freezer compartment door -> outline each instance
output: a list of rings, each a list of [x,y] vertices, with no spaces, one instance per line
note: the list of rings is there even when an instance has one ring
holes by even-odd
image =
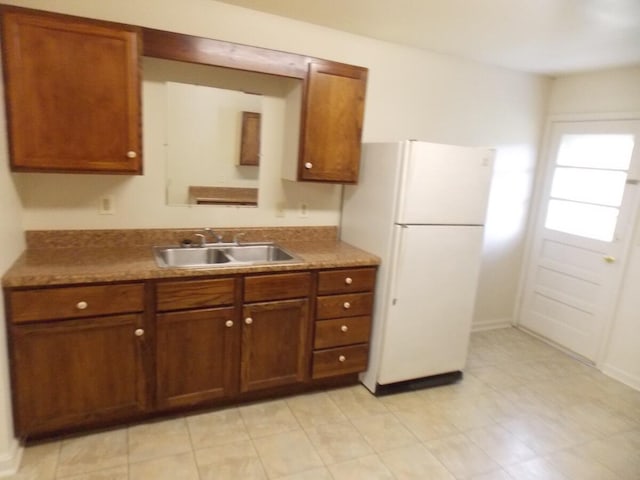
[[[381,366],[377,380],[379,384],[386,384],[460,370],[464,368],[466,360],[481,257],[483,227],[447,226],[410,226],[396,228],[396,262],[391,268],[392,272],[390,293],[393,297],[387,303],[382,350]]]
[[[406,143],[401,193],[395,223],[404,224],[445,224],[482,225],[485,221],[493,165],[494,151],[490,149],[465,147],[414,141]]]

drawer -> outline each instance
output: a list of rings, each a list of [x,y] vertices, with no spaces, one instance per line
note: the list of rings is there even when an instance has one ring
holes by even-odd
[[[140,312],[144,310],[144,284],[114,284],[110,285],[50,288],[35,290],[22,290],[11,291],[9,295],[12,321],[16,323],[34,321],[95,316],[120,313]]]
[[[250,276],[245,278],[244,283],[244,302],[256,302],[307,297],[310,295],[311,275],[308,271],[299,273],[277,274]]]
[[[156,288],[156,303],[158,311],[166,311],[210,307],[226,305],[233,305],[235,298],[235,281],[232,277],[219,279],[187,281],[161,282],[157,283]]]
[[[314,348],[319,349],[362,343],[367,343],[369,340],[371,325],[371,317],[367,316],[361,316],[359,317],[349,317],[336,319],[316,321],[315,325]]]
[[[326,271],[320,272],[318,276],[318,295],[322,295],[338,293],[359,292],[373,291],[375,284],[376,272],[376,268],[361,268],[359,269],[345,269]]]
[[[366,370],[368,359],[368,344],[362,344],[345,347],[341,347],[317,351],[313,352],[313,366],[312,377],[314,379],[351,373],[356,373]]]
[[[356,293],[354,294],[323,296],[317,298],[316,315],[316,319],[334,318],[356,316],[370,315],[372,311],[373,301],[373,293]]]

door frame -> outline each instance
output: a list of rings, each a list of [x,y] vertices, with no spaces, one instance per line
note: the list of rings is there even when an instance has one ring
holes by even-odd
[[[564,122],[568,123],[616,121],[640,121],[640,111],[624,112],[582,113],[549,115],[545,122],[543,133],[538,150],[537,163],[526,229],[524,250],[521,261],[517,293],[513,314],[513,325],[522,329],[542,340],[557,347],[571,355],[583,359],[579,355],[569,351],[548,339],[542,337],[524,327],[520,326],[520,322],[524,301],[524,294],[528,273],[527,269],[535,249],[536,230],[541,213],[545,190],[545,181],[553,165],[549,157],[552,144],[552,129],[554,124]],[[602,336],[595,359],[594,365],[601,370],[606,358],[620,300],[620,288],[618,288]],[[617,283],[619,287],[626,274],[630,249],[636,235],[636,227],[640,213],[640,193],[633,200],[633,211],[631,217],[631,223],[632,227],[629,231],[623,247],[625,261],[622,265]],[[588,363],[593,362],[582,359]]]

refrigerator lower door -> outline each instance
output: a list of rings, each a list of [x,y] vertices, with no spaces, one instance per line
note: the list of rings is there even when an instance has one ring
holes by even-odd
[[[377,383],[381,385],[463,370],[466,361],[482,248],[483,226],[396,226],[396,240],[395,263],[391,269],[391,299],[387,302],[380,365]]]

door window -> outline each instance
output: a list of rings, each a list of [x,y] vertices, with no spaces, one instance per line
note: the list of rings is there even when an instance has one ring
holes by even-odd
[[[609,242],[613,240],[634,145],[634,136],[629,134],[567,134],[562,136],[555,164],[545,223],[545,228],[575,235]]]

